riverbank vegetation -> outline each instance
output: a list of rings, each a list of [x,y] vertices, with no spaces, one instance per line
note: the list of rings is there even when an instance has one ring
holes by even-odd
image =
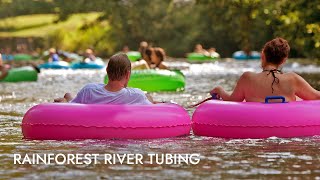
[[[265,42],[275,37],[279,36],[288,40],[292,49],[291,57],[320,58],[320,6],[317,1],[299,0],[294,1],[286,0],[269,1],[257,0],[154,0],[125,0],[111,1],[93,0],[89,1],[81,0],[76,1],[68,0],[53,0],[47,1],[25,0],[14,0],[8,1],[0,0],[0,36],[24,36],[31,37],[41,35],[46,42],[46,46],[53,46],[71,51],[75,51],[93,46],[98,54],[109,55],[120,50],[124,45],[128,45],[131,49],[137,49],[139,41],[147,41],[154,45],[164,47],[170,56],[180,57],[193,50],[194,44],[201,43],[206,48],[215,47],[222,57],[230,57],[234,51],[247,48],[254,50],[260,50]],[[4,19],[8,17],[15,17],[29,15],[38,20],[25,20],[20,23],[14,18]],[[85,13],[84,21],[79,13]],[[47,14],[43,20],[40,14]]]

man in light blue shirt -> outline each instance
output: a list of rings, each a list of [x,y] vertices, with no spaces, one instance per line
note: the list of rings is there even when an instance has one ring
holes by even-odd
[[[130,78],[131,70],[131,63],[126,54],[116,54],[110,58],[107,69],[107,74],[109,80],[107,84],[93,83],[88,84],[80,90],[75,98],[72,98],[70,94],[68,93],[65,94],[64,98],[55,99],[55,102],[66,102],[86,104],[136,104],[145,105],[152,104],[142,90],[135,88],[128,88],[127,85]]]
[[[59,56],[56,52],[56,49],[52,48],[50,48],[49,51],[49,56],[50,54],[48,61],[49,62],[58,62],[60,60]]]

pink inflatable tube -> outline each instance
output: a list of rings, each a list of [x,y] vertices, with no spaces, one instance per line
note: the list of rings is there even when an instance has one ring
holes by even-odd
[[[272,103],[268,104],[262,103],[240,102],[242,103],[213,100],[199,106],[193,115],[192,122],[193,120],[193,131],[195,135],[204,136],[230,138],[267,138],[272,136],[288,138],[289,137],[298,137],[320,135],[320,101],[301,101],[286,103]]]
[[[49,103],[34,106],[26,113],[22,121],[22,132],[25,139],[48,140],[63,140],[86,139],[108,139],[112,138],[129,139],[142,139],[163,138],[179,136],[185,135],[189,135],[191,128],[191,121],[187,112],[180,106],[172,104],[146,105],[95,105],[73,104],[65,104]]]

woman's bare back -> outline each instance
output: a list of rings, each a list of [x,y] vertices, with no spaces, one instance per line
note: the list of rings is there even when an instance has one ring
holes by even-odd
[[[285,73],[281,74],[281,73],[274,72],[275,78],[273,77],[272,72],[268,71],[267,71],[259,73],[247,72],[245,76],[246,76],[244,84],[243,91],[245,98],[246,102],[264,102],[266,96],[283,96],[285,97],[287,101],[294,101],[296,100],[294,82],[294,77],[293,73]]]

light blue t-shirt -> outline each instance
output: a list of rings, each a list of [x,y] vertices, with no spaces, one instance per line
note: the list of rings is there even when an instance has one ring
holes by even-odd
[[[79,91],[77,95],[74,99],[70,101],[71,103],[92,104],[134,104],[145,105],[152,104],[147,98],[145,94],[142,90],[134,88],[124,88],[117,92],[111,92],[105,89],[105,84],[95,83],[90,83],[85,86]]]
[[[58,62],[59,61],[59,57],[58,54],[54,54],[50,57],[52,58],[52,62]]]

